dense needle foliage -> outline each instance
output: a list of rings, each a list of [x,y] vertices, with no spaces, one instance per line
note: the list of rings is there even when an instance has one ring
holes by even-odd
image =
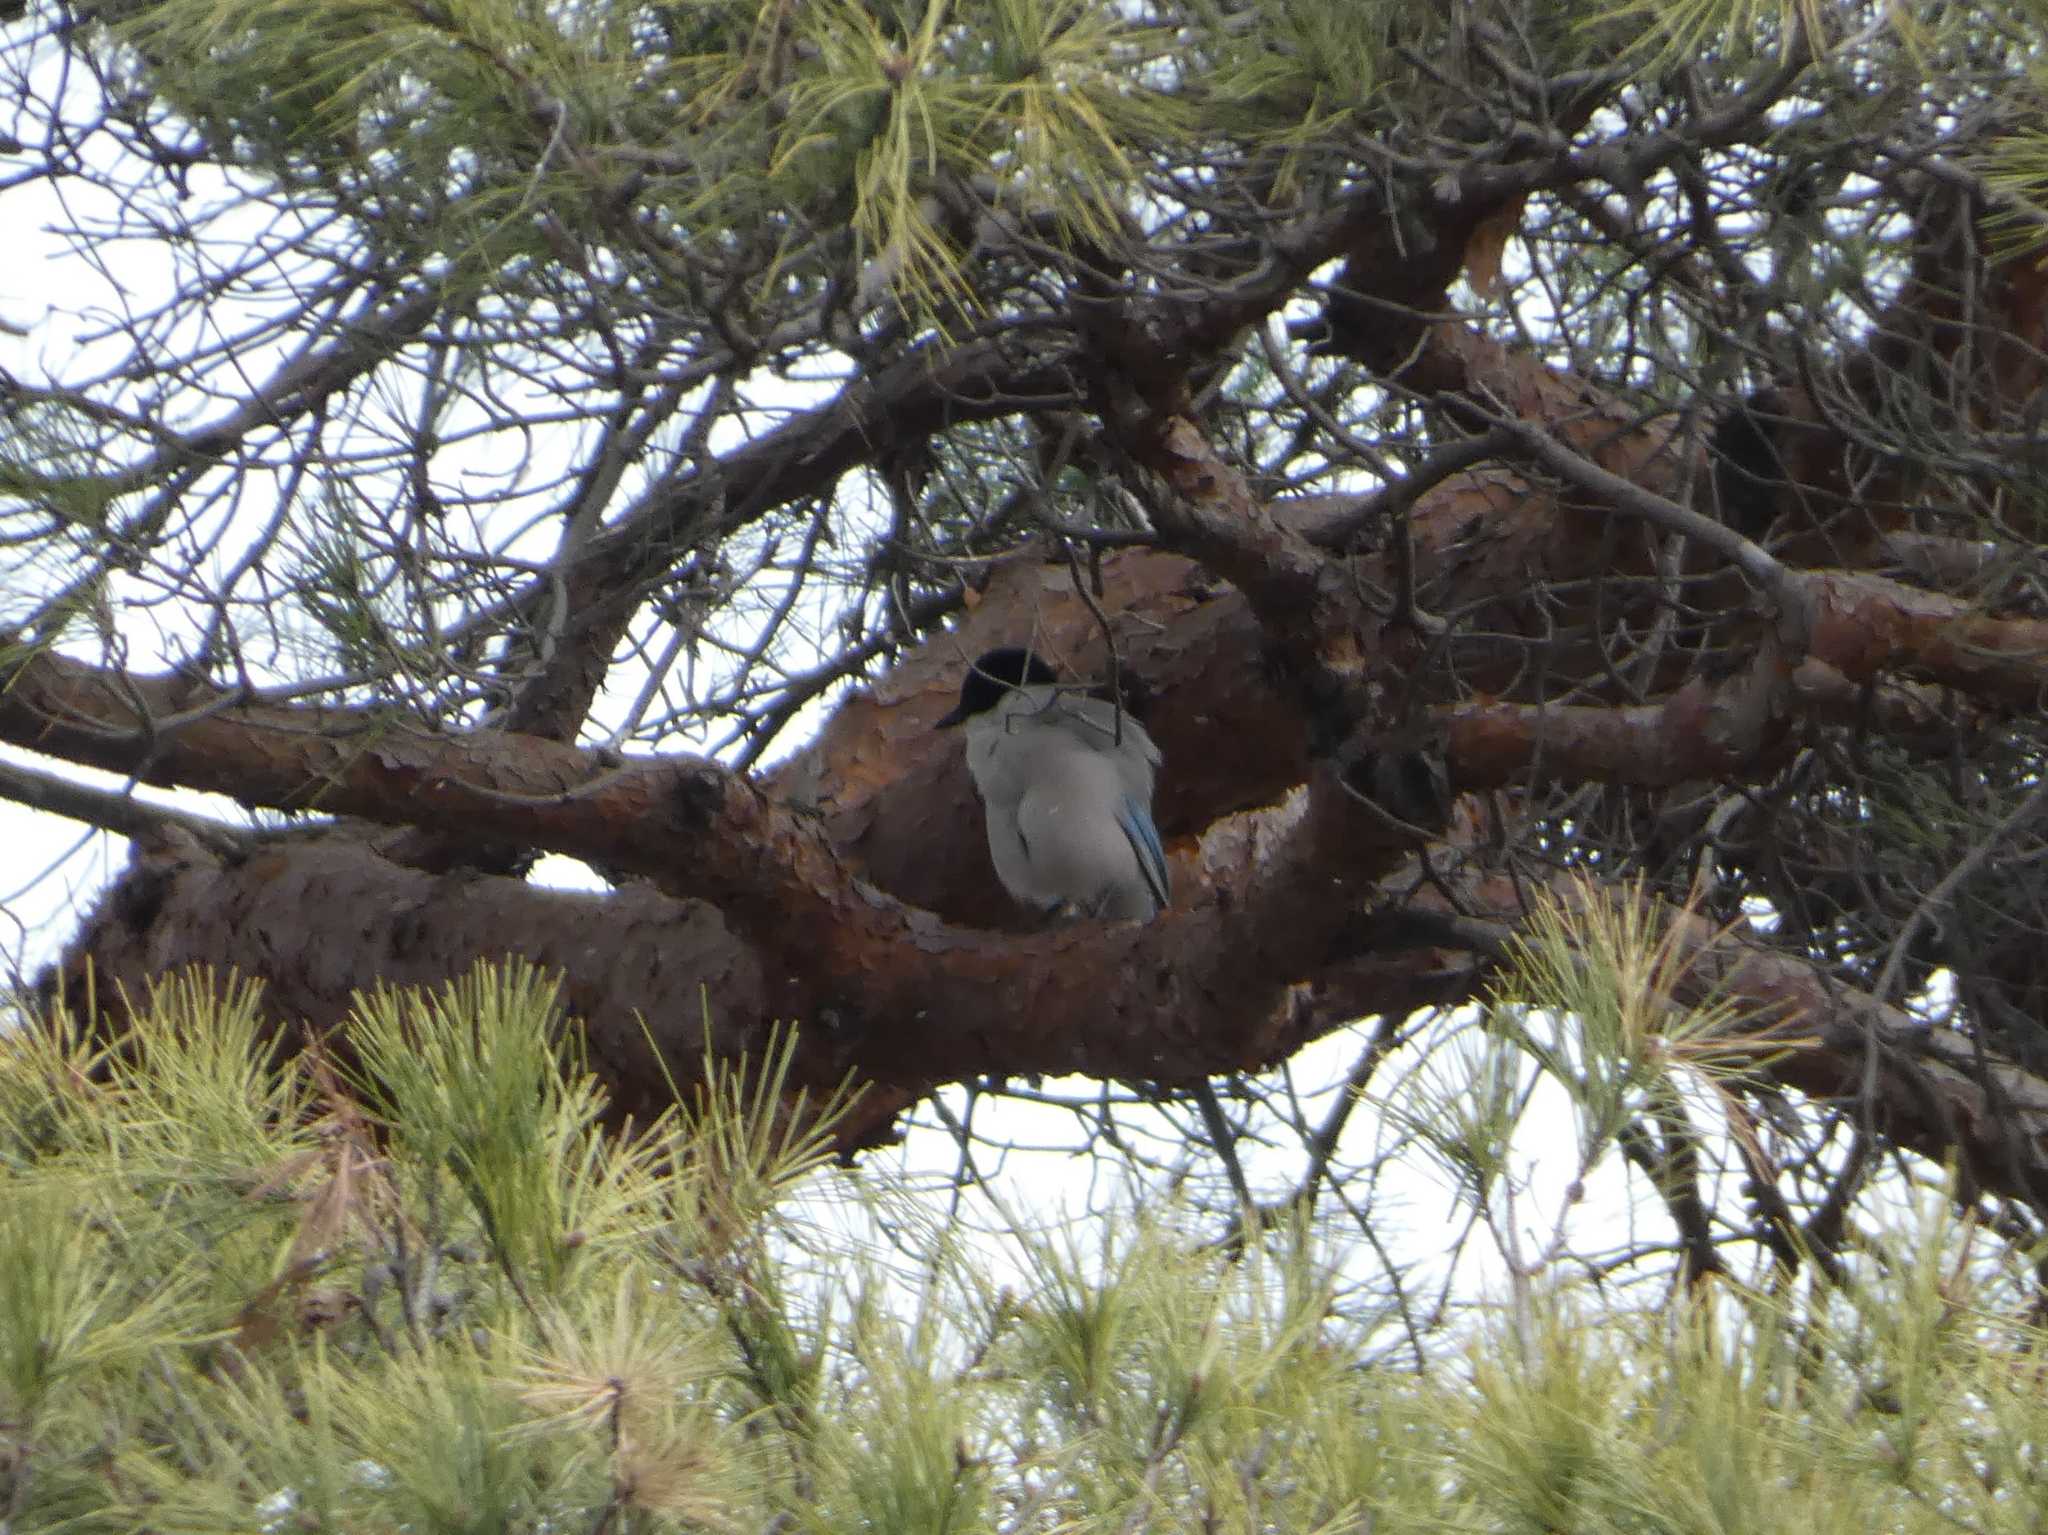
[[[776,1071],[726,1071],[686,1112],[620,1136],[599,1128],[602,1106],[548,984],[518,971],[476,974],[438,994],[365,995],[353,1031],[364,1065],[267,1060],[243,986],[167,985],[121,1048],[99,1054],[17,1033],[0,1053],[0,1499],[9,1530],[541,1532],[568,1528],[966,1532],[1020,1528],[1768,1532],[2030,1530],[2039,1523],[2040,1335],[2012,1309],[2027,1283],[1948,1217],[1938,1190],[1873,1232],[1841,1286],[1762,1293],[1719,1286],[1645,1307],[1582,1284],[1512,1282],[1418,1356],[1390,1311],[1359,1291],[1330,1235],[1290,1221],[1237,1253],[1203,1246],[1172,1208],[1087,1227],[966,1239],[900,1180],[821,1166],[818,1120],[799,1130],[775,1108]],[[893,1250],[874,1243],[877,1223],[906,1232]]]

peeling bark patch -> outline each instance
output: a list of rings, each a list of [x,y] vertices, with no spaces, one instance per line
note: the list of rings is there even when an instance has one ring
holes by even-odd
[[[1818,573],[1809,577],[1816,605],[1811,654],[1856,682],[1874,680],[1889,669],[1961,688],[1986,701],[2027,710],[2039,708],[2048,696],[2048,620],[1986,616],[1954,598],[1918,590],[1877,576]]]

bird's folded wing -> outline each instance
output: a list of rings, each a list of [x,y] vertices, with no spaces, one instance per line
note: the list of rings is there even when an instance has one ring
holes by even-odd
[[[1170,903],[1170,875],[1162,844],[1149,811],[1138,801],[1127,795],[1120,800],[1117,819],[1134,852],[1140,870],[1162,909]]]

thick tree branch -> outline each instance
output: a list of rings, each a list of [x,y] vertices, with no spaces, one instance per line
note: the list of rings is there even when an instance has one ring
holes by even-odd
[[[854,1143],[880,1133],[896,1110],[937,1083],[992,1072],[1070,1072],[1181,1083],[1274,1063],[1331,1024],[1295,1004],[1285,977],[1307,974],[1345,941],[1370,895],[1379,825],[1336,792],[1311,795],[1312,808],[1267,867],[1244,870],[1230,892],[1152,924],[1093,924],[1022,938],[950,931],[849,881],[816,896],[823,920],[790,918],[744,943],[709,903],[672,900],[634,886],[606,898],[538,889],[498,876],[431,875],[390,864],[352,837],[285,837],[247,857],[223,861],[177,833],[137,844],[136,867],[116,886],[47,987],[82,1008],[88,965],[99,996],[142,995],[149,978],[192,962],[271,978],[273,1015],[287,1028],[327,1028],[344,1017],[352,990],[372,978],[434,982],[460,973],[477,958],[517,953],[562,970],[625,1112],[644,1113],[661,1101],[668,1082],[695,1082],[707,1040],[719,1054],[763,1053],[778,1018],[805,1024],[793,1069],[801,1083],[832,1084],[849,1074],[879,1086],[845,1130]],[[459,818],[477,792],[446,779],[424,792]]]
[[[368,712],[233,703],[181,678],[124,679],[44,654],[20,664],[0,698],[0,734],[161,783],[203,783],[260,802],[505,837],[647,874],[676,895],[714,902],[722,928],[746,938],[756,974],[720,1021],[722,1047],[756,1049],[777,1017],[811,1023],[797,1072],[806,1082],[836,1081],[848,1071],[910,1091],[1011,1061],[1016,1071],[1070,1071],[1174,1081],[1270,1063],[1299,1048],[1319,1021],[1291,1001],[1291,983],[1342,954],[1373,889],[1405,841],[1332,777],[1316,779],[1305,815],[1259,864],[1240,864],[1191,905],[1152,925],[1090,925],[1018,939],[947,928],[855,879],[810,818],[773,803],[753,784],[700,762],[631,762],[488,732],[436,737]],[[303,984],[279,997],[290,1021],[330,1024],[345,1010],[349,986],[372,975],[454,975],[478,953],[525,952],[561,957],[581,995],[595,994],[625,959],[599,937],[604,920],[572,902],[560,919],[584,939],[534,946],[555,897],[512,882],[401,871],[343,838],[283,839],[231,867],[188,846],[143,848],[141,857],[171,862],[123,882],[94,930],[133,924],[125,967],[90,934],[72,969],[90,959],[132,986],[168,966],[199,961],[269,975],[283,963]],[[712,976],[668,968],[669,993],[630,1003],[644,1017],[671,1077],[687,1083],[702,1066],[697,987]],[[474,892],[489,892],[490,921],[473,924],[462,912]],[[709,941],[699,965],[722,970],[740,962]],[[606,1029],[624,1039],[625,1017],[614,1010]]]
[[[1683,955],[1690,961],[1680,987],[1679,1000],[1698,1003],[1721,996],[1751,1010],[1741,1027],[1763,1046],[1767,1078],[1816,1098],[1851,1101],[1870,1127],[1893,1143],[1939,1162],[1954,1157],[1967,1181],[1961,1195],[1966,1202],[1982,1191],[2003,1194],[2048,1211],[2048,1082],[1984,1051],[1980,1042],[1946,1028],[1933,1027],[1864,993],[1835,985],[1801,959],[1738,941],[1700,917],[1677,917]]]

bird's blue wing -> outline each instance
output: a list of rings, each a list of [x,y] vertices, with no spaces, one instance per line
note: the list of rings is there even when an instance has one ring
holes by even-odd
[[[1142,875],[1162,909],[1170,903],[1170,876],[1162,844],[1149,810],[1133,796],[1126,795],[1121,798],[1117,815],[1118,822],[1134,852]]]

